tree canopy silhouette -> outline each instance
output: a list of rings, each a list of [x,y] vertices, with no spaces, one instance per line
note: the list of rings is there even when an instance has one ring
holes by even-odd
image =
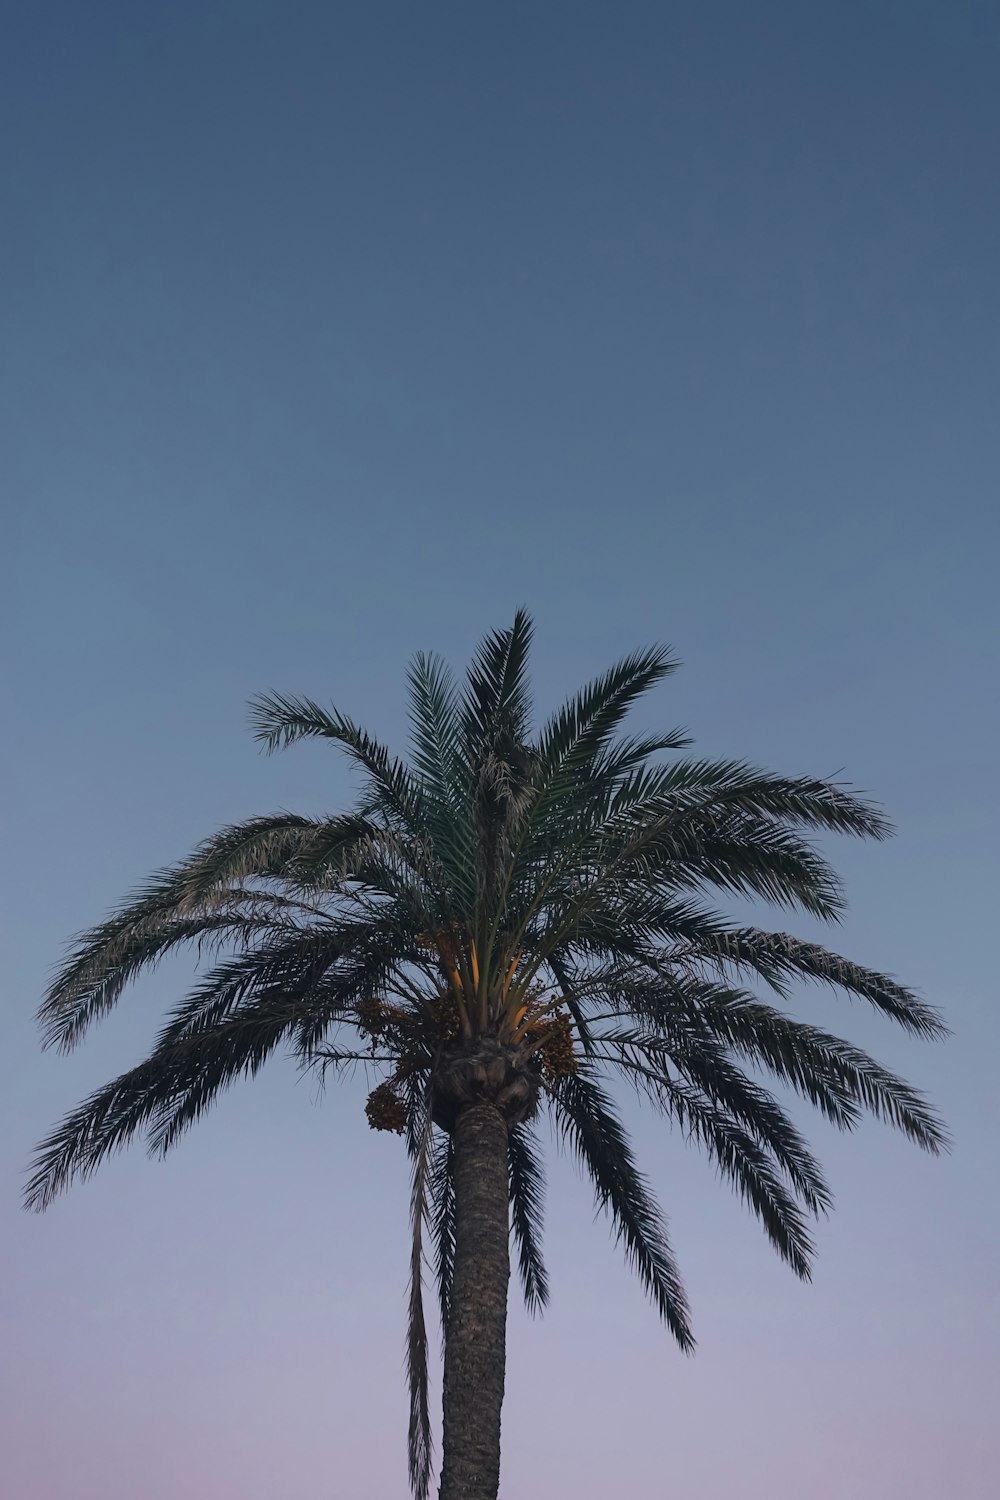
[[[613,1088],[624,1081],[708,1154],[757,1216],[776,1251],[801,1278],[811,1271],[810,1219],[830,1208],[830,1191],[807,1141],[762,1076],[793,1089],[844,1131],[874,1114],[932,1153],[946,1144],[941,1122],[916,1091],[857,1046],[787,1014],[782,1003],[799,981],[817,982],[862,999],[909,1032],[932,1039],[945,1032],[937,1013],[899,983],[808,940],[731,921],[709,901],[736,896],[835,922],[844,906],[840,882],[809,834],[831,831],[880,840],[890,831],[882,813],[844,787],[820,779],[774,775],[741,762],[687,758],[685,734],[624,734],[627,713],[677,666],[667,649],[638,651],[596,679],[535,731],[527,677],[532,624],[524,612],[481,644],[461,688],[439,660],[419,654],[408,671],[413,755],[405,764],[338,710],[272,693],[253,702],[256,737],[270,751],[312,736],[336,742],[364,771],[364,791],[355,810],[317,819],[283,813],[224,828],[80,939],[47,995],[40,1014],[47,1042],[70,1049],[138,977],[174,948],[191,947],[213,964],[167,1018],[148,1058],[89,1097],[42,1143],[26,1199],[38,1208],[140,1133],[154,1155],[165,1153],[227,1087],[284,1048],[321,1073],[364,1062],[378,1077],[365,1108],[373,1128],[401,1133],[412,1164],[409,1327],[410,1481],[418,1500],[427,1496],[432,1469],[422,1266],[433,1266],[444,1332],[442,1500],[495,1500],[498,1483],[511,1239],[527,1306],[539,1311],[549,1295],[542,1250],[543,1167],[536,1126],[544,1111],[579,1158],[630,1262],[681,1348],[693,1347],[688,1304],[664,1223],[616,1110]]]

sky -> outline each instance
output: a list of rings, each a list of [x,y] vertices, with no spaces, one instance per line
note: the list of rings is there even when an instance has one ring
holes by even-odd
[[[532,610],[539,714],[633,647],[668,641],[686,665],[648,701],[635,727],[689,726],[700,752],[848,779],[880,800],[899,830],[891,844],[833,848],[852,903],[835,945],[901,976],[943,1009],[955,1035],[943,1046],[911,1042],[856,1006],[803,992],[795,1012],[835,1025],[928,1091],[949,1122],[954,1152],[935,1161],[875,1125],[846,1138],[809,1124],[837,1194],[811,1287],[797,1283],[708,1164],[645,1116],[634,1119],[641,1159],[664,1204],[693,1305],[699,1353],[685,1359],[658,1325],[569,1160],[550,1152],[547,1239],[553,1305],[540,1323],[512,1308],[501,1494],[594,1500],[615,1493],[754,1500],[789,1491],[816,1500],[987,1500],[998,1473],[996,1097],[997,693],[1000,11],[987,0],[481,4],[248,0],[45,0],[7,9],[1,58],[0,476],[5,502],[3,613],[9,726],[2,740],[6,997],[0,1014],[1,1466],[9,1500],[388,1500],[405,1495],[404,1291],[407,1262],[406,1164],[398,1140],[367,1131],[361,1078],[322,1095],[283,1060],[228,1096],[162,1165],[135,1148],[38,1217],[18,1207],[34,1143],[80,1097],[138,1059],[193,973],[185,959],[158,968],[71,1057],[40,1052],[33,1011],[68,938],[222,824],[276,809],[340,810],[355,792],[342,761],[321,745],[262,759],[247,733],[246,698],[270,687],[328,699],[397,745],[405,739],[404,667],[419,648],[464,663],[480,635]]]

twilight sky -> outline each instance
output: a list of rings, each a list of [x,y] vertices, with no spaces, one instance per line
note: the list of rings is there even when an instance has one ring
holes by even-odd
[[[835,945],[901,975],[944,1007],[956,1035],[941,1048],[912,1043],[858,1008],[804,992],[800,1012],[835,1024],[930,1091],[954,1130],[954,1155],[935,1162],[876,1126],[845,1139],[811,1125],[838,1195],[812,1287],[798,1285],[706,1163],[642,1116],[635,1128],[688,1278],[701,1348],[686,1361],[657,1324],[570,1163],[552,1152],[547,1245],[555,1296],[542,1324],[512,1313],[502,1495],[594,1500],[613,1494],[824,1500],[984,1500],[995,1493],[998,1210],[996,1184],[997,560],[1000,9],[990,0],[402,3],[295,0],[43,0],[7,9],[0,63],[3,236],[0,461],[13,563],[2,589],[14,705],[0,751],[8,808],[6,999],[0,1016],[1,1490],[9,1500],[388,1500],[405,1495],[402,1341],[407,1211],[402,1147],[365,1127],[361,1078],[321,1098],[282,1060],[228,1098],[162,1165],[135,1149],[38,1218],[17,1206],[32,1144],[81,1095],[139,1057],[191,964],[166,964],[70,1059],[39,1053],[32,1012],[65,939],[221,823],[282,807],[337,810],[353,792],[335,752],[310,746],[264,761],[246,734],[245,698],[270,687],[328,698],[399,743],[404,664],[421,647],[463,663],[478,637],[525,603],[537,616],[536,687],[542,711],[633,646],[666,639],[687,665],[647,706],[645,726],[687,723],[701,750],[850,779],[882,800],[900,829],[891,845],[836,847],[853,906]]]

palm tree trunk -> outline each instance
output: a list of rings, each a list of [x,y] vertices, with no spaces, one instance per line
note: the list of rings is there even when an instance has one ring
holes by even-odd
[[[443,1458],[439,1500],[496,1500],[499,1482],[501,1410],[505,1377],[505,1346],[509,1260],[508,1126],[500,1112],[491,1104],[481,1101],[460,1111],[454,1124],[455,1222],[455,1260],[443,1371]]]

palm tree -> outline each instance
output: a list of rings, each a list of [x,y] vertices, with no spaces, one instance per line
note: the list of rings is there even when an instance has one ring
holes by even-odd
[[[47,1041],[70,1049],[142,971],[182,944],[216,954],[215,965],[168,1017],[149,1058],[85,1100],[41,1146],[26,1198],[37,1209],[142,1131],[153,1154],[164,1154],[227,1086],[284,1047],[321,1074],[365,1062],[380,1079],[365,1107],[372,1127],[402,1134],[412,1165],[409,1331],[410,1481],[418,1500],[428,1495],[431,1460],[422,1264],[431,1261],[442,1313],[444,1377],[441,1500],[494,1500],[498,1486],[511,1239],[528,1307],[542,1309],[548,1289],[540,1246],[543,1176],[535,1124],[544,1107],[585,1167],[630,1261],[680,1347],[692,1348],[688,1306],[660,1212],[636,1163],[608,1086],[621,1077],[704,1149],[747,1201],[779,1254],[801,1278],[810,1276],[809,1219],[829,1209],[830,1191],[802,1134],[759,1076],[770,1075],[847,1131],[868,1111],[933,1153],[946,1144],[941,1124],[918,1094],[863,1051],[780,1008],[792,982],[807,978],[862,998],[913,1034],[935,1038],[945,1031],[936,1013],[897,982],[808,941],[732,922],[706,904],[709,892],[755,898],[833,921],[843,906],[838,878],[803,831],[830,830],[881,839],[889,830],[880,812],[837,784],[765,773],[740,762],[658,758],[690,743],[680,734],[623,735],[625,714],[677,664],[662,648],[634,653],[583,690],[533,735],[526,673],[532,623],[519,611],[511,628],[485,638],[460,690],[439,660],[418,655],[409,670],[412,764],[402,763],[340,712],[274,694],[253,703],[257,737],[269,751],[313,735],[338,741],[366,774],[356,811],[322,819],[282,814],[223,829],[79,941],[41,1006]]]

